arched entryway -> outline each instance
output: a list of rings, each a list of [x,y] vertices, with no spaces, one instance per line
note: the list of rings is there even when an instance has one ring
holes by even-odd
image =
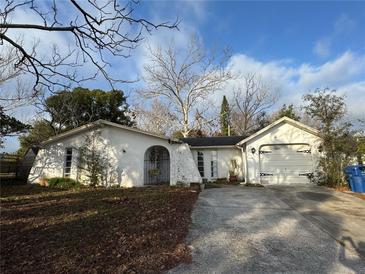
[[[146,150],[144,157],[144,185],[168,184],[170,180],[170,159],[168,150],[162,146],[152,146]]]

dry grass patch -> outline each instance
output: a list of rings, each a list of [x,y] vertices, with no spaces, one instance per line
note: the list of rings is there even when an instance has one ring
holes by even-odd
[[[27,272],[37,273],[84,272],[103,272],[152,273],[161,272],[171,268],[182,262],[190,261],[190,251],[184,242],[191,219],[191,211],[199,193],[189,188],[157,187],[125,189],[99,189],[57,190],[43,187],[27,185],[23,186],[1,187],[1,255],[0,264],[2,273]]]

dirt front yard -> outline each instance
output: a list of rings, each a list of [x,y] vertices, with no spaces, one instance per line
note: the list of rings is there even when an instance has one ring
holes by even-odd
[[[100,189],[58,190],[28,185],[24,186],[1,187],[1,259],[0,263],[2,273],[27,272],[39,273],[70,272],[97,272],[154,273],[163,271],[171,268],[182,262],[190,261],[190,251],[184,242],[191,220],[191,212],[198,195],[197,191],[189,188],[157,187],[125,189]]]

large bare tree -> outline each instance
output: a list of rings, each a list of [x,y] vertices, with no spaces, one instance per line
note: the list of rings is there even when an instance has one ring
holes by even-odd
[[[265,125],[266,115],[267,110],[275,104],[278,98],[279,94],[273,87],[263,81],[260,76],[253,73],[248,73],[248,74],[241,76],[240,84],[234,91],[233,99],[231,104],[232,106],[232,122],[235,132],[242,135],[247,135]]]
[[[89,80],[101,74],[113,88],[114,83],[125,81],[127,79],[117,79],[112,77],[109,71],[111,65],[108,61],[108,57],[118,57],[127,58],[131,55],[131,51],[138,45],[145,33],[161,27],[170,28],[176,28],[176,23],[164,23],[156,24],[146,19],[135,16],[133,12],[139,1],[126,1],[122,6],[119,0],[70,0],[64,1],[16,0],[2,0],[0,6],[0,47],[8,46],[13,53],[12,58],[4,62],[0,66],[9,64],[19,73],[29,74],[34,77],[33,90],[40,90],[43,86],[50,90],[62,88],[67,88],[73,83],[79,84],[83,81]],[[70,41],[68,48],[61,48],[46,39],[32,43],[25,40],[29,35],[19,37],[19,31],[36,31],[65,34]],[[31,22],[20,22],[14,21],[14,15],[19,11],[24,11],[39,19]],[[95,67],[95,71],[86,75],[78,75],[77,72],[84,63],[90,63]],[[38,46],[39,42],[47,44],[50,49],[46,52],[40,52]],[[1,50],[0,60],[4,61],[3,51]],[[1,76],[6,78],[7,74]]]
[[[142,129],[151,132],[158,134],[167,136],[171,136],[178,128],[177,117],[170,111],[169,107],[165,105],[161,102],[156,99],[154,99],[149,107],[142,105],[134,106],[133,113],[135,114],[137,126]]]
[[[225,62],[229,59],[225,51],[218,55],[211,52],[206,51],[199,40],[194,36],[187,47],[183,49],[178,49],[178,47],[173,41],[164,49],[160,47],[155,48],[149,47],[150,58],[149,62],[145,67],[145,80],[147,88],[143,89],[140,93],[146,98],[157,98],[165,102],[169,106],[170,112],[176,116],[180,126],[180,131],[184,137],[188,136],[189,132],[201,126],[202,122],[202,116],[210,105],[206,100],[209,96],[222,87],[222,84],[232,77],[230,72],[225,69]],[[210,121],[206,120],[207,124]]]

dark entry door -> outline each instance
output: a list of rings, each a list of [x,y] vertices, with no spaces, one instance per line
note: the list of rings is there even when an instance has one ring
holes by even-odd
[[[164,147],[160,146],[153,146],[148,149],[145,154],[144,161],[144,184],[147,185],[165,184],[169,183],[170,179],[170,161],[169,154],[168,150]]]

